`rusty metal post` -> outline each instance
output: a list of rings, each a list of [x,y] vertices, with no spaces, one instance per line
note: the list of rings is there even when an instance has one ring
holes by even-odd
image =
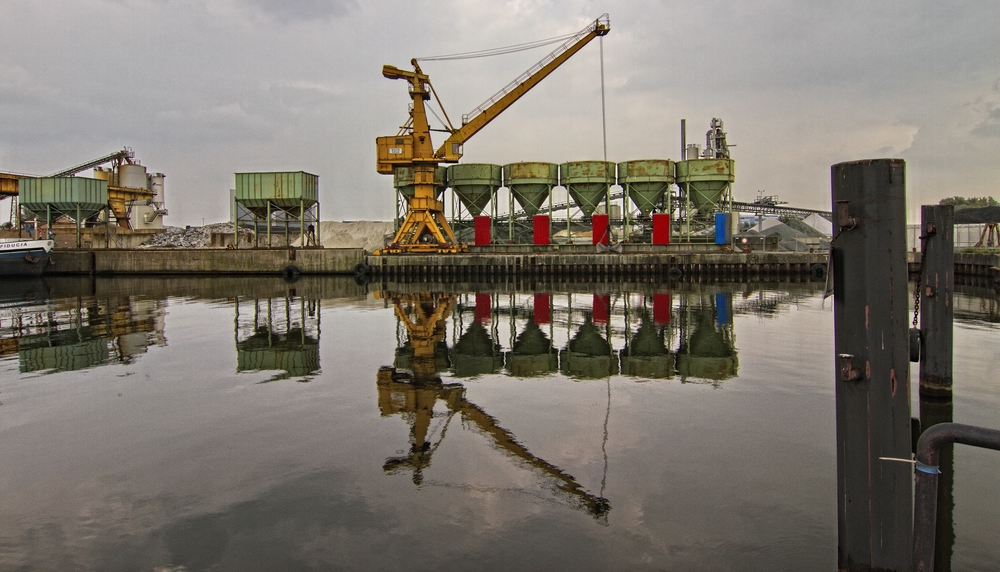
[[[938,572],[950,572],[955,538],[953,512],[954,514],[954,453],[952,443],[947,443],[938,447],[938,466],[942,473],[938,476],[937,501],[937,515],[935,529],[935,546],[933,571]],[[920,424],[923,431],[940,424],[953,422],[953,403],[950,397],[946,399],[937,398],[921,394],[919,400]],[[915,527],[919,527],[915,521]]]
[[[957,443],[996,450],[1000,450],[1000,430],[990,429],[954,423],[941,423],[924,432],[917,442],[915,491],[913,515],[912,563],[916,572],[930,572],[934,571],[935,551],[935,524],[937,509],[937,493],[939,476],[942,473],[939,468],[939,449],[946,444]]]
[[[922,348],[919,370],[920,395],[951,398],[952,390],[954,258],[954,206],[923,205],[921,209],[922,263],[920,289],[920,324]]]
[[[905,162],[897,158],[840,163],[831,167],[835,230],[832,245],[836,362],[835,385],[837,429],[838,569],[850,571],[884,570],[901,572],[910,570],[912,517],[911,507],[912,479],[909,463],[888,461],[882,458],[911,459],[907,302],[908,272],[906,254]]]

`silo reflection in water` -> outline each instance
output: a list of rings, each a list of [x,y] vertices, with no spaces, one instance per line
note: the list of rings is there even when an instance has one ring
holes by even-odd
[[[235,342],[237,353],[237,372],[266,371],[278,371],[269,381],[299,377],[299,381],[309,381],[311,376],[319,371],[320,300],[307,300],[289,295],[283,298],[251,299],[235,298],[236,321]]]
[[[163,331],[163,302],[131,296],[98,297],[88,296],[61,299],[57,302],[50,300],[44,281],[29,283],[31,287],[19,293],[15,283],[10,296],[5,296],[0,314],[0,356],[18,354],[19,373],[50,373],[74,371],[111,364],[131,363],[151,345],[164,345],[166,341]]]
[[[714,296],[702,296],[689,302],[681,312],[682,318],[680,347],[677,352],[677,369],[683,381],[689,378],[712,380],[716,382],[736,377],[738,368],[738,362],[732,325],[733,308],[731,294],[719,293]]]

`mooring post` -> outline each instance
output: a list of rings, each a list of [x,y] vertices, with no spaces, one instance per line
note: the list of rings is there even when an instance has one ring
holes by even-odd
[[[909,461],[911,453],[907,304],[908,272],[906,254],[905,162],[900,159],[877,159],[837,164],[831,168],[835,231],[832,243],[836,364],[835,385],[837,429],[838,568],[849,571],[909,571],[911,562],[912,496],[912,464],[892,460]]]
[[[921,212],[922,261],[920,287],[920,324],[922,348],[919,370],[919,383],[921,395],[950,398],[952,390],[953,336],[954,246],[954,206],[922,205]]]
[[[949,205],[922,205],[921,210],[921,266],[918,287],[920,306],[921,354],[919,369],[920,413],[921,427],[924,432],[938,424],[952,422],[954,249],[954,207]],[[941,471],[937,491],[937,516],[934,528],[934,570],[945,572],[951,569],[951,558],[955,538],[953,522],[954,499],[953,494],[953,444],[944,442],[939,448],[939,466]]]

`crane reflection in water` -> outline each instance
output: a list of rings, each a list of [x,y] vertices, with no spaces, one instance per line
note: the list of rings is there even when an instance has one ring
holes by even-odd
[[[446,333],[445,323],[452,313],[457,296],[453,294],[420,293],[414,294],[385,295],[393,304],[398,319],[406,330],[406,342],[398,349],[396,365],[409,365],[408,371],[386,366],[379,370],[377,378],[379,408],[383,416],[401,414],[410,424],[410,450],[408,455],[388,458],[382,468],[390,474],[411,470],[413,483],[420,486],[424,480],[424,470],[430,466],[432,456],[443,441],[452,418],[459,413],[463,421],[491,440],[495,447],[540,472],[555,483],[555,487],[576,505],[604,523],[611,507],[607,499],[589,492],[571,476],[558,467],[535,455],[495,418],[466,398],[464,385],[457,383],[444,383],[439,372],[452,364],[444,341]],[[472,367],[487,365],[485,373],[490,373],[504,362],[499,347],[485,330],[481,320],[477,320],[466,332],[461,341],[455,344],[458,364],[470,357],[469,350],[477,349],[485,360],[473,361]],[[428,435],[437,400],[443,401],[447,408],[446,419],[437,443],[431,443]]]
[[[376,292],[394,310],[397,320],[397,341],[393,366],[383,366],[377,374],[378,404],[382,416],[403,416],[410,428],[410,452],[386,459],[383,468],[388,474],[411,473],[415,485],[423,484],[434,453],[443,443],[452,420],[457,413],[465,425],[488,437],[494,447],[540,472],[576,505],[604,523],[612,506],[603,493],[607,472],[607,418],[610,414],[611,376],[623,375],[636,381],[679,379],[681,383],[705,383],[720,389],[722,382],[738,375],[738,362],[733,325],[733,313],[750,312],[765,315],[776,312],[788,295],[736,293],[739,303],[734,305],[734,292],[692,288],[676,295],[669,292],[637,293],[514,293]],[[600,493],[594,495],[562,469],[530,452],[500,421],[469,400],[461,380],[501,374],[516,377],[561,375],[578,381],[605,380],[609,387],[602,448],[606,465]],[[430,426],[435,419],[443,419],[436,441]],[[439,400],[446,409],[434,411]]]

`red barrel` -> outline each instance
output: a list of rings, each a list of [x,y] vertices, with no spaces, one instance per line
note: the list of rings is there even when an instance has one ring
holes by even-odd
[[[474,216],[475,230],[475,246],[487,246],[491,244],[491,220],[489,216]]]
[[[608,245],[609,243],[609,216],[606,214],[592,214],[592,243],[595,245],[599,244]]]
[[[656,213],[652,215],[652,243],[658,245],[666,245],[670,243],[670,214],[666,213]]]
[[[610,310],[610,295],[606,294],[593,294],[593,322],[596,324],[607,324],[609,320]]]
[[[475,315],[476,319],[480,324],[485,325],[491,321],[492,311],[492,297],[490,293],[476,293],[475,298]]]
[[[658,325],[667,325],[670,323],[671,301],[671,293],[659,293],[653,295],[653,315],[654,323]]]
[[[533,218],[534,238],[534,245],[550,245],[550,240],[551,229],[550,222],[550,217],[547,215],[536,214]]]
[[[549,324],[551,321],[551,294],[547,293],[535,293],[533,303],[533,316],[535,324]]]

